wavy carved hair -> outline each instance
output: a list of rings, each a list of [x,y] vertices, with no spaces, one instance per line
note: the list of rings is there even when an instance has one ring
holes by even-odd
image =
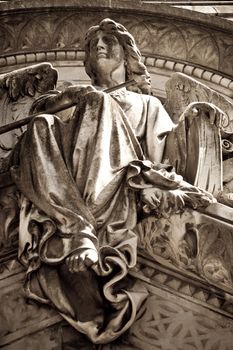
[[[124,26],[108,18],[101,21],[98,25],[90,27],[86,34],[85,41],[85,57],[84,62],[86,73],[90,76],[93,85],[97,84],[96,80],[95,71],[94,67],[91,66],[90,55],[90,41],[98,31],[102,31],[113,35],[117,38],[120,44],[123,48],[125,54],[126,66],[126,80],[135,79],[140,82],[129,86],[128,90],[141,93],[150,94],[151,92],[150,76],[145,65],[144,65],[142,61],[142,57],[140,52],[136,45],[135,41],[133,37],[127,30]],[[136,78],[144,75],[144,79],[141,81]]]

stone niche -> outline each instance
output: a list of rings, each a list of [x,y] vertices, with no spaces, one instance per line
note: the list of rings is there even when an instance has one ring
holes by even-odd
[[[15,190],[7,173],[4,158],[24,129],[12,134],[10,140],[0,135],[1,158],[0,211],[0,348],[8,350],[110,349],[187,350],[231,350],[233,345],[233,208],[217,203],[203,212],[187,211],[183,216],[175,215],[170,217],[168,222],[158,221],[150,217],[141,222],[137,229],[139,239],[138,264],[130,273],[131,277],[139,281],[148,292],[148,298],[141,308],[132,327],[118,341],[102,347],[93,345],[83,336],[77,333],[52,309],[26,300],[23,290],[25,271],[17,259],[17,223],[14,219],[17,208]],[[28,98],[38,97],[36,78],[37,73],[44,74],[45,90],[51,89],[56,81],[51,66],[43,63],[49,61],[58,72],[58,86],[68,81],[85,84],[90,81],[83,68],[83,41],[86,30],[104,18],[109,17],[123,24],[135,37],[151,76],[154,95],[160,98],[175,121],[182,110],[190,102],[204,98],[225,110],[231,122],[233,80],[232,56],[233,52],[233,23],[209,15],[192,12],[166,5],[146,5],[139,1],[116,0],[90,1],[37,1],[9,1],[0,3],[0,71],[1,105],[5,106],[10,95],[14,97],[14,103],[9,105],[3,114],[0,125],[23,118],[29,111]],[[28,73],[33,79],[24,96],[17,96],[17,84],[8,73],[35,64],[39,65]],[[177,109],[172,108],[171,101],[175,97],[182,102]],[[232,166],[228,161],[225,174]],[[230,122],[225,127],[232,132]],[[51,79],[46,80],[47,74],[51,74]]]

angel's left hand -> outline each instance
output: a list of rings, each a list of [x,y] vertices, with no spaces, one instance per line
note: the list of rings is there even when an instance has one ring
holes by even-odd
[[[172,214],[177,213],[183,212],[184,208],[187,207],[194,209],[204,208],[211,204],[216,202],[216,200],[211,193],[189,184],[183,181],[183,186],[179,188],[172,190],[164,190],[157,188],[146,188],[141,191],[141,199],[143,204],[144,204],[143,208],[146,213],[150,213],[152,212],[157,213],[157,215],[166,217]]]
[[[184,199],[185,195],[182,191],[178,189],[174,190],[164,190],[157,188],[146,188],[141,191],[141,199],[144,205],[143,210],[148,213],[149,213],[154,211],[163,216],[167,216],[165,215],[179,212],[183,211],[185,205],[185,201]]]

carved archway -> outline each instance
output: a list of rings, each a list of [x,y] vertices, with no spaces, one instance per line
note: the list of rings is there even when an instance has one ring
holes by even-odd
[[[165,99],[165,83],[173,72],[182,72],[197,79],[225,95],[231,98],[233,86],[233,70],[231,60],[233,48],[233,24],[212,16],[166,5],[157,5],[145,4],[141,2],[109,1],[97,5],[94,0],[85,5],[82,1],[78,1],[74,4],[72,0],[66,1],[65,6],[61,0],[57,0],[52,3],[46,2],[39,3],[33,0],[24,4],[24,1],[18,2],[6,2],[0,4],[0,13],[1,21],[0,34],[3,39],[0,48],[0,74],[5,72],[39,62],[50,61],[58,70],[60,80],[73,80],[77,75],[77,81],[85,83],[89,80],[84,71],[82,62],[83,56],[83,42],[84,34],[89,26],[97,23],[105,17],[110,17],[124,24],[135,37],[152,77],[152,83],[154,94]]]

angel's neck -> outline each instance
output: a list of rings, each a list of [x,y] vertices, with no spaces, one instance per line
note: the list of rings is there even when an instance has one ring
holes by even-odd
[[[96,81],[97,85],[103,88],[103,89],[115,86],[125,82],[125,78],[126,74],[124,65],[122,65],[111,71],[109,71],[106,67],[100,68],[98,72],[96,72]]]

